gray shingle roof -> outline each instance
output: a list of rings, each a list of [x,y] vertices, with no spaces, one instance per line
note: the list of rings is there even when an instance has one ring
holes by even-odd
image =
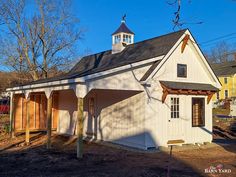
[[[135,34],[126,26],[125,22],[122,22],[118,29],[113,33],[112,34],[112,35],[122,32],[126,33]]]
[[[210,84],[193,83],[183,82],[179,82],[165,81],[161,81],[159,82],[168,88],[175,89],[190,90],[194,90],[211,91],[218,91],[219,89]]]
[[[236,72],[236,61],[231,61],[229,62],[217,63],[211,64],[211,66],[217,76],[223,76],[234,75]]]
[[[35,81],[29,84],[43,83],[46,82],[66,79],[70,79],[84,76],[100,72],[129,64],[164,55],[168,53],[168,52],[174,45],[178,40],[184,33],[186,29],[171,33],[161,36],[146,40],[132,44],[126,46],[126,47],[122,52],[113,54],[111,50],[106,51],[91,55],[83,57],[68,73],[62,76]],[[161,61],[157,62],[157,64]]]
[[[126,47],[123,51],[119,53],[111,54],[111,50],[88,56],[87,56],[83,58],[73,67],[69,73],[69,74],[76,73],[81,76],[91,74],[110,69],[129,64],[137,62],[156,57],[164,55],[168,53],[168,52],[177,41],[184,33],[187,30],[183,30],[176,32],[165,35],[147,40],[132,44],[126,46]]]

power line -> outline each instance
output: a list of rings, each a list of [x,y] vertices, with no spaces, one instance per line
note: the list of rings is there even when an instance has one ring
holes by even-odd
[[[216,42],[215,42],[207,44],[203,45],[205,44],[201,45],[202,46],[206,47],[214,45],[220,42],[218,41]],[[228,39],[224,39],[224,41],[228,41],[231,40],[231,44],[232,43],[236,42],[236,41],[232,41],[231,39],[235,39],[236,37],[236,36],[234,37],[232,37]]]
[[[201,45],[213,42],[217,40],[218,40],[232,36],[236,34],[236,32],[235,32],[233,33],[232,33],[218,37],[207,41],[201,42],[200,45]],[[234,36],[233,38],[235,38]]]

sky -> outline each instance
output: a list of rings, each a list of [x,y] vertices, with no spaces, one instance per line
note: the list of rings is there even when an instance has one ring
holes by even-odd
[[[111,35],[120,25],[122,16],[126,13],[126,24],[135,34],[134,41],[137,42],[169,33],[173,31],[173,25],[172,20],[175,18],[174,13],[177,9],[177,5],[170,5],[166,2],[173,2],[176,0],[72,0],[72,13],[80,19],[80,26],[85,32],[82,40],[79,41],[76,55],[81,56],[101,52],[106,50],[110,50],[112,46]],[[199,44],[203,52],[208,52],[219,42],[224,41],[231,45],[236,49],[236,0],[181,0],[180,20],[187,23],[180,28],[188,28],[191,32]],[[34,0],[28,0],[30,8],[27,12],[29,14],[34,14]],[[0,65],[0,70],[7,70],[9,69]],[[201,24],[195,24],[198,22],[204,22]]]
[[[168,33],[173,32],[173,25],[172,21],[174,18],[174,13],[177,9],[177,6],[172,6],[165,3],[169,0],[99,0],[74,0],[73,5],[73,11],[80,19],[80,25],[86,30],[84,37],[79,46],[79,51],[89,51],[89,53],[95,53],[111,49],[111,34],[120,26],[122,15],[127,14],[126,22],[127,26],[135,33],[135,42],[141,41],[147,39]],[[181,11],[180,20],[189,23],[181,27],[184,28],[189,28],[196,39],[203,51],[209,51],[217,43],[223,40],[230,44],[236,44],[236,0],[181,0]],[[203,23],[199,25],[194,23],[202,21]],[[228,37],[222,38],[222,37],[228,34]],[[213,39],[220,38],[218,41]],[[212,43],[207,41],[213,40]],[[170,0],[168,1],[172,2],[175,0]]]

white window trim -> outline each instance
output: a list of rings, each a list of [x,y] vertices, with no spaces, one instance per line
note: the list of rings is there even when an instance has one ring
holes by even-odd
[[[178,97],[172,96],[174,97],[170,97],[170,115],[171,119],[179,119],[180,117],[180,98]],[[172,104],[172,99],[176,99],[176,102],[178,99],[178,104],[176,103],[177,104]],[[173,105],[173,110],[175,106],[176,106],[176,110],[174,111],[175,110],[172,111],[172,107]],[[174,113],[176,113],[176,116],[174,116]],[[173,112],[173,116],[172,117],[172,112]]]

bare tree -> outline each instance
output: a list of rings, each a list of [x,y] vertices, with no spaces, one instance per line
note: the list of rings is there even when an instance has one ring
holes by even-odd
[[[215,63],[220,63],[230,61],[234,59],[235,50],[232,45],[228,44],[226,41],[222,41],[218,43],[211,49],[211,50],[207,55],[210,62]]]
[[[68,63],[72,61],[74,57],[73,49],[77,46],[77,41],[81,39],[83,32],[79,25],[79,19],[71,13],[71,2],[68,0],[35,0],[34,3],[29,6],[29,1],[21,0],[0,0],[0,29],[2,34],[1,38],[0,55],[4,64],[12,68],[17,71],[24,72],[28,71],[30,74],[33,80],[49,77],[49,73],[58,69],[63,70],[68,70]],[[28,13],[28,8],[32,8],[33,5],[33,15]]]
[[[168,0],[166,1],[168,5],[175,6],[177,6],[177,9],[175,13],[174,11],[174,16],[175,16],[173,20],[172,19],[173,25],[173,29],[174,31],[176,27],[179,29],[181,29],[183,25],[188,25],[201,24],[204,22],[200,21],[194,22],[186,21],[182,21],[180,17],[181,17],[181,11],[182,7],[181,4],[181,0]],[[191,0],[187,1],[190,3],[191,3]]]

